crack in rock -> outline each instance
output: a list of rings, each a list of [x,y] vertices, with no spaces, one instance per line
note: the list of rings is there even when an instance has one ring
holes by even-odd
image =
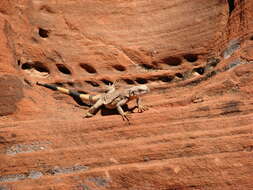
[[[223,58],[226,59],[230,57],[234,52],[240,48],[240,44],[239,40],[231,40],[228,44],[226,49],[224,50],[223,54]]]
[[[48,170],[47,173],[49,173],[51,175],[63,174],[67,174],[79,171],[84,171],[90,169],[87,166],[77,165],[72,167],[61,168],[57,166],[56,166],[52,169]]]

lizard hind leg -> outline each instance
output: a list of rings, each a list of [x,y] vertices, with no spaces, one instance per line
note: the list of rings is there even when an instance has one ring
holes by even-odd
[[[88,111],[85,115],[84,118],[88,118],[94,116],[98,110],[103,104],[103,101],[102,100],[98,100]]]

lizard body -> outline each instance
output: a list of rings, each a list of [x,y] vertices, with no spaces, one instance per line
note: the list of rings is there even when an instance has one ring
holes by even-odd
[[[132,100],[136,100],[138,111],[138,112],[142,112],[146,110],[146,108],[142,106],[140,100],[140,96],[141,96],[149,92],[151,90],[145,85],[139,85],[124,89],[116,89],[115,84],[111,85],[106,93],[95,95],[83,94],[64,88],[49,84],[42,84],[37,82],[37,85],[43,86],[53,90],[56,90],[62,93],[70,95],[76,97],[78,97],[83,100],[90,103],[92,105],[86,114],[85,117],[92,117],[97,111],[100,107],[104,105],[106,108],[111,109],[115,109],[115,107],[121,116],[122,116],[123,120],[127,120],[129,123],[129,119],[126,113],[123,111],[122,106],[126,104],[130,101]]]

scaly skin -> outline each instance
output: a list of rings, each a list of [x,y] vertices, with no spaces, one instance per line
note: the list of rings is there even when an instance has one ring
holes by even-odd
[[[126,104],[130,101],[135,99],[137,104],[138,112],[142,112],[146,110],[147,108],[141,105],[140,95],[141,96],[145,94],[146,94],[150,91],[148,87],[145,85],[141,85],[135,86],[125,89],[116,89],[115,84],[111,85],[106,93],[101,94],[93,96],[88,94],[81,94],[77,92],[64,88],[55,86],[50,84],[42,84],[37,82],[37,85],[43,86],[51,89],[54,90],[60,91],[62,93],[78,97],[92,105],[92,106],[85,115],[84,118],[92,117],[102,105],[109,109],[114,109],[116,108],[119,113],[122,117],[122,119],[128,122],[129,124],[129,116],[123,111],[122,106]]]

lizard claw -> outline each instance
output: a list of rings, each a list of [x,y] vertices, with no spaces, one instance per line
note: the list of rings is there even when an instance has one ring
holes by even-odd
[[[145,111],[148,110],[148,107],[144,106],[139,106],[138,109],[139,114],[140,113]]]
[[[125,113],[126,114],[122,115],[122,117],[123,121],[127,121],[128,123],[129,125],[130,123],[129,118],[130,120],[130,115],[129,115]]]

